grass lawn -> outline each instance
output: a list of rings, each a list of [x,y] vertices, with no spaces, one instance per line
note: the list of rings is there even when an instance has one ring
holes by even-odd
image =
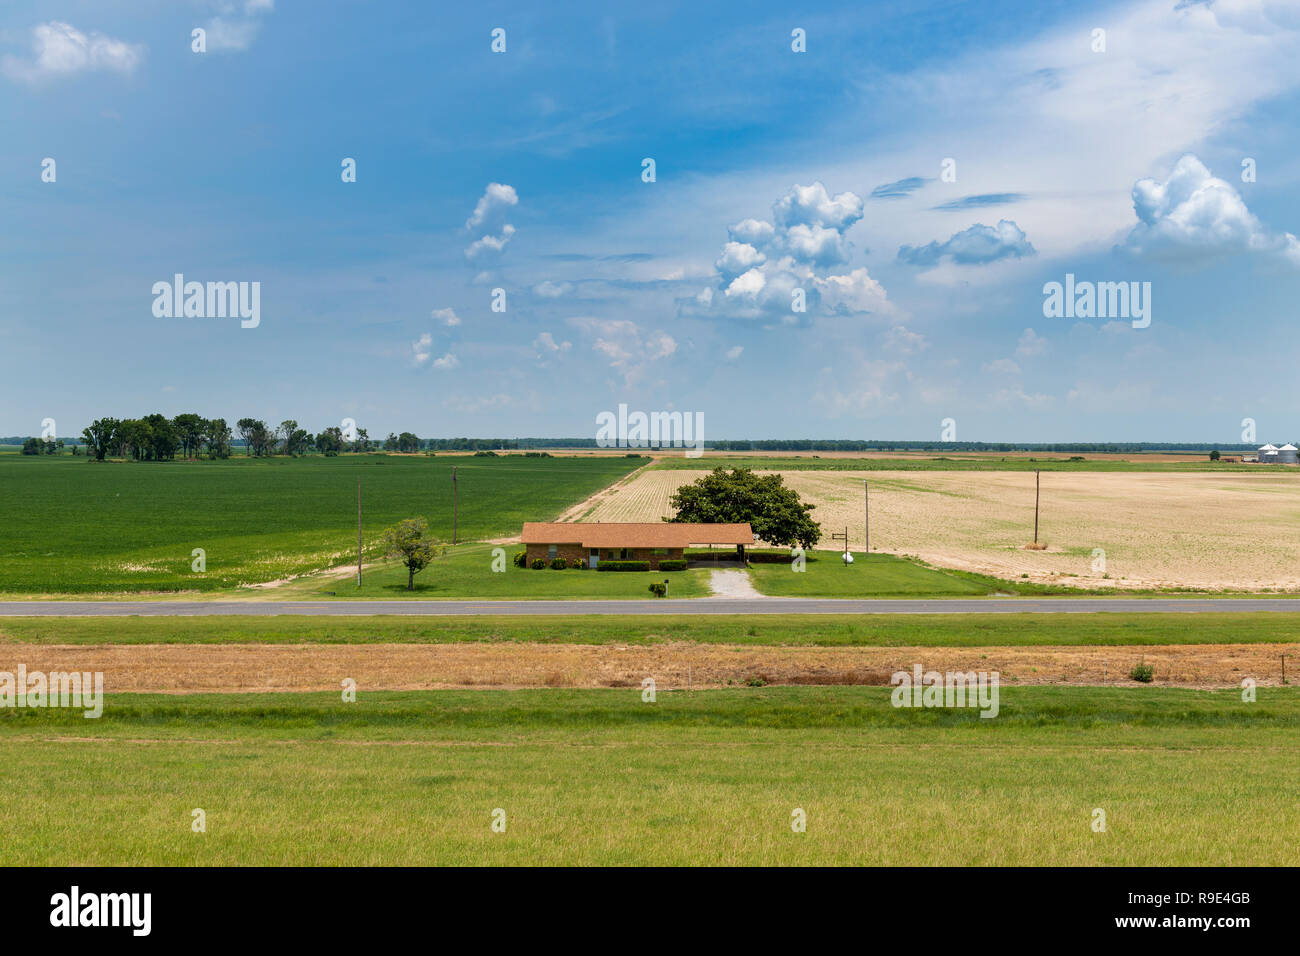
[[[590,569],[536,569],[515,567],[512,558],[523,546],[517,544],[500,546],[505,555],[505,571],[492,572],[494,545],[467,545],[450,548],[414,577],[414,590],[407,591],[408,573],[404,565],[394,561],[363,571],[361,588],[356,587],[355,572],[346,577],[297,581],[269,591],[258,592],[257,597],[272,600],[285,599],[304,600],[338,598],[381,599],[403,598],[422,599],[500,599],[651,598],[648,583],[669,580],[668,596],[676,599],[709,595],[708,571],[692,570],[677,572],[601,572]]]
[[[464,616],[424,617],[375,615],[333,618],[306,616],[82,617],[0,617],[0,642],[44,644],[308,643],[337,644],[500,642],[595,644],[649,644],[681,641],[708,644],[743,644],[797,646],[1024,646],[1226,644],[1285,643],[1300,640],[1300,613],[1121,613],[1066,614],[774,615],[757,618],[740,615],[654,617],[649,615]]]
[[[1263,688],[1255,704],[1243,704],[1236,692],[1003,687],[1001,717],[982,721],[970,710],[901,710],[890,707],[887,688],[757,688],[660,694],[656,703],[642,703],[639,690],[363,693],[350,705],[335,695],[111,696],[99,721],[59,710],[0,711],[0,840],[6,863],[19,865],[366,864],[879,864],[1246,865],[1291,864],[1300,834],[1300,768],[1293,745],[1300,727],[1300,692]],[[195,807],[206,811],[207,833],[190,831]],[[791,832],[793,809],[807,812],[807,832]],[[1091,830],[1095,807],[1106,811],[1106,833]],[[495,808],[505,811],[505,833],[490,828]]]
[[[908,559],[886,554],[854,554],[854,563],[846,566],[836,551],[817,551],[808,553],[804,572],[795,572],[791,564],[753,563],[748,574],[757,590],[765,594],[788,597],[866,598],[885,597],[930,597],[988,595],[996,592],[1013,593],[1018,589],[1010,583],[981,576],[928,568]]]
[[[4,542],[0,555],[0,591],[17,594],[164,591],[214,591],[345,564],[356,556],[357,478],[362,480],[364,540],[373,547],[384,528],[404,518],[425,515],[436,538],[451,540],[452,468],[458,469],[459,540],[487,539],[518,534],[524,520],[548,520],[644,463],[644,459],[585,457],[526,458],[518,455],[497,458],[370,455],[184,462],[89,462],[83,457],[0,455]],[[192,571],[195,548],[206,551],[206,572]]]

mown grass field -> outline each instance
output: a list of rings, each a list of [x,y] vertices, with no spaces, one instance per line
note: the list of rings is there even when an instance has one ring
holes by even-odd
[[[837,551],[813,551],[805,556],[804,571],[794,571],[795,564],[777,563],[753,563],[748,572],[751,582],[759,592],[773,596],[847,598],[969,596],[1020,592],[1014,584],[977,575],[927,568],[913,561],[887,554],[853,554],[853,564],[846,565]],[[1040,589],[1026,588],[1024,593],[1040,593]]]
[[[361,588],[356,587],[355,574],[331,577],[316,576],[287,584],[259,596],[299,600],[342,598],[373,599],[514,599],[649,598],[648,583],[669,580],[668,597],[691,598],[711,595],[709,566],[674,572],[604,572],[567,568],[562,571],[514,567],[513,558],[522,545],[503,545],[505,571],[493,572],[494,545],[466,545],[447,549],[414,578],[414,588],[407,591],[408,573],[401,563],[387,561],[363,572]],[[846,569],[835,552],[815,552],[808,555],[805,572],[794,573],[790,564],[754,564],[747,573],[758,592],[778,596],[863,598],[874,597],[959,597],[980,595],[1051,593],[1052,589],[1026,582],[1015,583],[968,573],[931,569],[913,561],[885,554],[857,555],[855,564]]]
[[[523,545],[501,545],[505,563],[504,571],[493,571],[494,545],[466,545],[448,549],[414,577],[414,590],[407,590],[408,571],[401,563],[389,561],[363,572],[361,588],[356,586],[355,571],[344,577],[319,577],[290,583],[260,596],[278,599],[306,600],[339,598],[374,599],[410,598],[418,600],[441,599],[474,599],[517,600],[651,598],[648,584],[669,580],[668,596],[675,598],[701,597],[710,593],[707,570],[686,570],[678,572],[601,572],[591,569],[539,569],[515,567],[513,558]]]
[[[887,688],[759,688],[659,694],[655,703],[642,703],[640,690],[363,693],[350,705],[335,695],[111,696],[99,721],[58,710],[0,711],[0,845],[9,864],[576,864],[1293,865],[1300,836],[1300,762],[1294,760],[1300,697],[1294,689],[1264,689],[1252,705],[1233,692],[1003,687],[1000,717],[982,721],[973,710],[901,710],[890,706]],[[789,825],[796,807],[807,812],[807,831],[796,834]],[[207,833],[191,832],[193,809],[205,810]],[[1091,829],[1097,807],[1106,812],[1106,833]],[[505,833],[490,827],[497,807],[505,812]]]
[[[609,458],[439,457],[378,455],[152,463],[88,462],[85,458],[0,455],[0,525],[5,531],[0,553],[0,591],[15,594],[165,591],[214,591],[344,564],[355,558],[357,478],[362,479],[363,539],[373,552],[383,529],[404,518],[424,515],[438,540],[452,540],[452,467],[458,470],[459,510],[458,535],[461,541],[517,535],[524,520],[548,520],[644,463],[643,459]],[[193,572],[194,548],[206,551],[206,572]]]
[[[676,616],[628,615],[493,616],[489,614],[424,617],[373,615],[350,617],[277,616],[113,617],[0,617],[0,642],[43,644],[340,644],[518,642],[566,644],[649,644],[678,642],[794,646],[898,646],[970,647],[991,646],[1106,646],[1289,643],[1300,639],[1300,613],[1225,613],[1058,614],[772,615],[756,618],[743,615]],[[1293,662],[1300,683],[1300,662]]]

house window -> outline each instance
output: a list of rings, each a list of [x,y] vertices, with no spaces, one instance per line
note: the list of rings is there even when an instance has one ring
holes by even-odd
[[[557,557],[557,545],[552,544],[548,546],[548,559],[553,560]]]
[[[625,560],[631,558],[632,554],[631,550],[625,548],[620,550],[620,559]]]

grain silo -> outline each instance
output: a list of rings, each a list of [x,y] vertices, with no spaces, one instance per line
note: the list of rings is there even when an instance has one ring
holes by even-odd
[[[1264,464],[1270,464],[1277,463],[1278,459],[1278,448],[1270,443],[1268,443],[1258,449],[1258,462]]]
[[[1298,461],[1298,449],[1294,444],[1287,443],[1277,449],[1277,462],[1284,464],[1296,464]]]

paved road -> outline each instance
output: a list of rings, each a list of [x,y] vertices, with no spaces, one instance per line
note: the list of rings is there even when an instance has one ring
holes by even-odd
[[[297,615],[350,616],[382,614],[401,615],[495,615],[652,614],[681,615],[735,614],[856,614],[1178,612],[1300,612],[1300,600],[1268,598],[1215,599],[1059,598],[857,600],[808,598],[612,600],[497,601],[342,600],[336,601],[228,601],[23,601],[0,602],[0,616],[124,616]]]

